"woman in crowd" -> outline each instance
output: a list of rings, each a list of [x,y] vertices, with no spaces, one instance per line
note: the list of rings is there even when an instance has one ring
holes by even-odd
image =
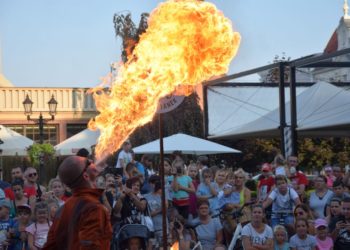
[[[195,193],[195,189],[193,185],[192,180],[189,176],[185,175],[184,174],[184,162],[180,160],[173,162],[173,166],[176,170],[177,171],[175,175],[173,176],[172,181],[171,187],[172,187],[174,197],[173,198],[173,204],[178,210],[180,214],[181,215],[186,219],[188,218],[189,212],[189,194],[191,193]]]
[[[296,206],[294,210],[294,217],[295,221],[298,219],[306,219],[308,222],[309,227],[308,228],[308,233],[311,235],[315,235],[316,233],[314,225],[314,219],[313,214],[310,208],[305,204],[301,203]]]
[[[195,190],[196,192],[199,185],[198,171],[197,166],[195,163],[191,163],[188,167],[187,172],[188,170],[188,176],[191,177],[192,181]],[[197,201],[197,197],[195,193],[190,193],[189,196],[190,204],[189,209],[189,213],[194,217],[198,216],[197,215],[197,211],[196,207]]]
[[[251,191],[246,187],[245,186],[247,173],[246,175],[245,171],[241,168],[238,169],[238,170],[234,172],[234,177],[235,179],[234,184],[234,188],[235,192],[238,192],[240,197],[240,203],[239,201],[240,206],[243,206],[246,202],[250,202],[251,200]],[[243,215],[240,219],[240,222],[243,223],[249,221],[250,221],[251,212],[249,207],[245,207],[243,210]]]
[[[12,218],[16,217],[17,211],[17,206],[24,205],[29,205],[33,210],[35,203],[35,196],[30,196],[32,197],[28,198],[24,195],[24,183],[22,179],[15,179],[11,184],[11,188],[14,194],[14,199],[15,200],[11,201],[10,217]]]
[[[192,223],[196,225],[195,229],[197,236],[197,240],[200,241],[203,249],[214,249],[219,246],[223,243],[223,229],[219,217],[213,218],[210,216],[209,207],[209,202],[206,200],[199,200],[197,205],[198,209],[198,217]]]
[[[328,189],[327,184],[327,178],[324,176],[320,175],[316,177],[315,182],[315,191],[314,191],[310,193],[309,206],[312,209],[314,217],[317,219],[318,218],[325,218],[326,216],[325,214],[326,210],[327,202],[333,194],[333,192]]]
[[[132,177],[126,181],[126,186],[123,191],[118,200],[113,210],[113,211],[117,216],[120,212],[121,220],[121,225],[128,224],[141,224],[141,216],[145,214],[147,206],[147,202],[145,198],[141,196],[140,191],[141,183],[138,177]]]
[[[49,192],[58,200],[60,206],[64,204],[64,203],[68,198],[69,197],[65,196],[65,188],[62,182],[57,178],[55,178],[50,180],[48,187]],[[52,198],[51,196],[50,198]]]
[[[156,175],[152,175],[149,179],[150,186],[153,191],[150,193],[145,195],[150,211],[150,215],[152,219],[154,228],[154,235],[156,242],[155,246],[153,247],[160,246],[161,246],[162,242],[162,215],[161,196],[162,192],[161,187],[161,179],[160,177]],[[167,201],[166,203],[166,209],[167,207]]]
[[[281,175],[285,176],[287,175],[286,166],[285,167],[286,163],[284,157],[280,154],[279,154],[275,156],[273,163],[275,170],[275,175]]]
[[[269,250],[273,248],[273,232],[270,226],[269,226],[263,222],[264,218],[264,208],[260,205],[254,205],[252,209],[251,222],[244,226],[242,230],[242,240],[243,248],[248,250],[249,249],[262,249]]]

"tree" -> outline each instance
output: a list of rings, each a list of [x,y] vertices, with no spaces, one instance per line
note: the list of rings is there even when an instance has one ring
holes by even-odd
[[[279,83],[279,68],[275,68],[268,70],[266,74],[261,74],[262,81],[268,83]],[[276,55],[275,56],[272,63],[274,63],[285,62],[290,61],[291,58],[286,56],[284,52],[283,51],[282,56]],[[284,80],[285,82],[289,82],[289,71],[287,66],[285,69],[284,76]]]
[[[115,14],[113,19],[116,37],[122,37],[122,60],[125,64],[130,58],[129,57],[134,49],[139,40],[141,34],[145,32],[148,26],[147,22],[149,15],[148,13],[142,13],[138,29],[131,18],[131,13],[127,13],[126,15],[120,14]]]

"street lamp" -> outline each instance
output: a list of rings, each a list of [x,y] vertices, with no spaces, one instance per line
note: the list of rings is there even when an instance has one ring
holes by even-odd
[[[53,95],[48,103],[49,109],[49,113],[51,116],[51,118],[43,118],[41,111],[38,119],[33,119],[30,117],[32,114],[32,109],[33,103],[31,99],[30,99],[28,95],[26,95],[26,97],[24,101],[23,102],[24,109],[25,111],[25,115],[27,116],[27,120],[29,121],[33,121],[34,123],[39,125],[39,132],[40,138],[39,136],[40,144],[43,144],[43,136],[44,124],[50,121],[54,120],[54,118],[56,114],[57,104],[58,104]]]
[[[24,110],[25,110],[24,114],[27,116],[27,120],[29,121],[33,121],[34,123],[39,125],[39,136],[40,144],[43,144],[44,138],[44,124],[50,121],[53,121],[55,117],[56,113],[57,105],[58,104],[53,95],[52,96],[48,103],[49,109],[49,113],[51,116],[51,118],[43,118],[42,113],[41,111],[38,119],[33,119],[30,117],[32,114],[32,109],[33,103],[32,101],[27,94],[25,99],[23,102]],[[39,163],[40,179],[41,184],[44,176],[44,155],[41,154],[39,157]]]

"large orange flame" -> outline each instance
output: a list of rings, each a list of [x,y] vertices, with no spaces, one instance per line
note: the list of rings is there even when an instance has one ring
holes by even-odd
[[[117,150],[120,146],[136,128],[150,122],[157,109],[158,99],[179,89],[185,89],[188,95],[196,85],[214,76],[226,73],[229,65],[238,50],[241,35],[233,31],[231,22],[211,3],[195,0],[170,0],[159,5],[150,15],[148,29],[141,37],[127,63],[120,67],[117,78],[111,86],[111,92],[97,94],[98,87],[93,90],[97,110],[101,113],[88,123],[91,129],[99,128],[101,133],[96,150],[97,158],[102,157]]]

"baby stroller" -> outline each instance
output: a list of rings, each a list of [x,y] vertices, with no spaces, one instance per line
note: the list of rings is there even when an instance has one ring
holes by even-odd
[[[150,232],[147,227],[147,226],[139,224],[126,224],[120,228],[119,232],[116,233],[113,238],[112,245],[112,250],[123,250],[128,248],[128,240],[132,238],[139,238],[141,242],[141,249],[147,249],[148,241],[150,237]]]

